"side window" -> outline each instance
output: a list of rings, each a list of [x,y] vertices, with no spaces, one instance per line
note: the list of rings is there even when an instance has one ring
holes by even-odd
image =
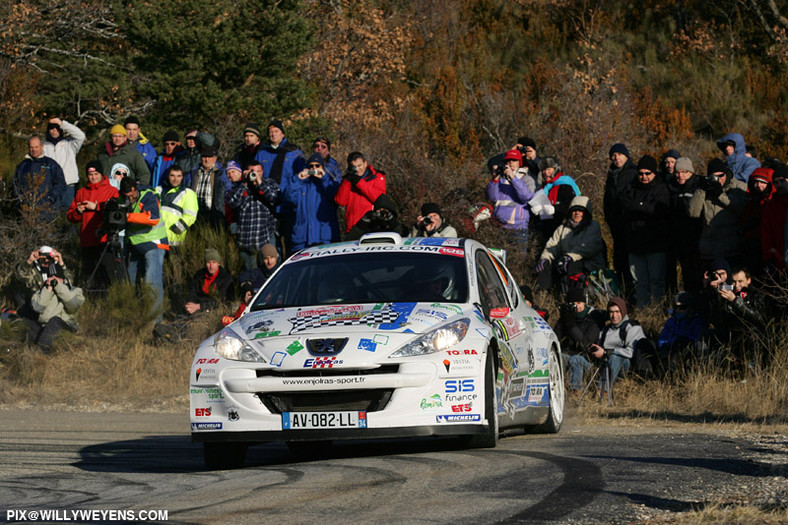
[[[503,265],[499,259],[493,257],[493,262],[505,284],[511,303],[515,309],[519,306],[521,298],[521,293],[518,287],[507,268]]]
[[[480,297],[484,315],[488,316],[491,310],[498,308],[509,307],[506,290],[490,256],[484,250],[478,250],[476,254],[476,260],[477,276],[479,287]]]

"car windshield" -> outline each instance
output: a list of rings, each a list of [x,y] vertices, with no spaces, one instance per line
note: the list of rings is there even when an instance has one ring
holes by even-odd
[[[377,252],[308,258],[286,265],[266,283],[251,305],[252,311],[274,308],[331,304],[385,302],[467,302],[468,291],[465,258],[456,256],[407,252]]]

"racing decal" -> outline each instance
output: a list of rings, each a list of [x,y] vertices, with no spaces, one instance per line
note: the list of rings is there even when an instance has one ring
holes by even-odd
[[[431,318],[432,320],[443,321],[447,320],[449,316],[444,312],[432,309],[420,308],[414,312],[413,316],[415,316]]]
[[[481,414],[455,414],[453,415],[440,415],[436,416],[436,421],[440,423],[441,422],[476,422],[481,421]]]
[[[280,336],[281,332],[277,330],[277,331],[264,332],[260,332],[256,334],[255,333],[254,339],[259,339],[269,337]]]
[[[504,339],[507,341],[511,339],[521,333],[521,330],[516,320],[510,317],[507,317],[502,319],[498,319],[493,323],[500,329]]]
[[[195,403],[199,402],[218,403],[224,403],[225,398],[222,392],[219,388],[195,388],[193,387],[189,389],[192,396],[200,395],[204,399],[196,400],[195,399]]]
[[[464,250],[460,248],[445,247],[441,247],[438,253],[445,255],[449,255],[459,257],[464,257]]]
[[[228,420],[233,422],[241,420],[238,411],[238,407],[229,407],[227,410]]]
[[[475,392],[475,380],[471,379],[452,379],[450,380],[446,380],[444,385],[445,387],[445,391],[447,394],[456,393]]]
[[[464,403],[466,404],[452,405],[451,408],[452,412],[456,413],[460,413],[471,412],[472,410],[472,403]]]
[[[195,417],[210,417],[212,411],[211,407],[206,407],[208,408],[195,408]]]
[[[373,339],[361,338],[359,341],[357,348],[360,350],[364,350],[372,352],[376,352],[377,343]]]
[[[270,360],[270,364],[277,367],[281,367],[284,360],[288,356],[287,352],[277,351],[272,356]]]
[[[380,334],[376,334],[373,336],[373,340],[376,344],[387,345],[389,340],[389,336]]]
[[[329,306],[314,308],[306,310],[299,310],[296,317],[305,317],[326,316],[340,314],[350,312],[362,312],[362,306],[358,305],[354,305],[352,306]]]
[[[286,347],[287,353],[292,356],[301,350],[304,349],[304,345],[299,342],[301,341],[296,340]]]
[[[447,350],[446,353],[451,356],[470,355],[478,355],[478,354],[477,350],[473,349],[467,349],[465,350]]]
[[[471,402],[479,398],[478,394],[474,393],[465,393],[463,394],[445,394],[444,398],[446,402],[459,403]]]
[[[197,364],[216,364],[220,361],[219,360],[218,358],[207,359],[205,358],[201,358],[196,361]]]
[[[462,314],[462,309],[458,306],[450,304],[438,303],[433,303],[429,305],[432,308],[436,308],[440,309],[447,310],[457,315]]]
[[[530,317],[526,318],[526,321],[530,324],[536,329],[541,331],[552,332],[550,325],[540,316]]]
[[[489,327],[485,326],[474,329],[478,332],[477,333],[481,335],[482,337],[486,339],[490,339],[492,335],[492,332]]]
[[[222,422],[191,422],[191,428],[193,431],[200,430],[222,430]]]
[[[297,317],[287,319],[293,326],[290,334],[314,328],[340,326],[365,325],[381,325],[380,329],[385,329],[382,323],[392,323],[400,317],[400,313],[393,308],[385,308],[378,310],[363,311],[358,307],[350,307],[337,311],[330,311],[326,314],[322,309],[299,312]]]
[[[217,376],[216,375],[216,368],[204,368],[200,367],[195,370],[195,380],[199,382],[200,378],[206,380],[215,380]]]
[[[332,368],[336,365],[342,364],[344,362],[342,360],[338,360],[336,356],[332,356],[330,357],[320,357],[312,358],[305,360],[303,367],[306,368],[318,369],[319,368]]]
[[[443,406],[441,396],[438,394],[434,394],[428,398],[422,398],[420,403],[420,407],[422,410],[438,408],[442,408]]]
[[[511,381],[510,389],[511,397],[515,398],[516,397],[522,397],[524,390],[524,379],[516,379]]]
[[[381,323],[378,328],[380,330],[396,330],[402,328],[407,322],[408,318],[416,305],[415,301],[408,303],[393,303],[389,305],[389,310],[397,313],[398,315],[394,320]],[[409,330],[405,331],[409,333]]]
[[[455,373],[462,372],[468,375],[467,372],[478,370],[478,359],[474,364],[470,359],[464,358],[456,358],[454,359],[445,359],[442,361],[447,373],[453,372]]]
[[[442,247],[438,245],[434,246],[420,242],[418,244],[405,242],[401,245],[367,245],[359,246],[355,245],[343,246],[334,246],[313,251],[302,252],[291,257],[288,262],[302,260],[300,259],[314,258],[353,253],[378,252],[418,252],[439,253]],[[423,240],[428,238],[418,239]]]
[[[452,362],[447,359],[443,359],[443,364],[445,368],[447,373],[450,371],[451,363]]]
[[[483,323],[486,323],[486,321],[481,311],[477,308],[476,307],[473,311],[474,314],[476,315],[477,319]]]

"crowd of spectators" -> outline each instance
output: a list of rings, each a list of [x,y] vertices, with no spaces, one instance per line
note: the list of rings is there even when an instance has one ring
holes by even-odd
[[[659,159],[647,154],[634,159],[624,143],[610,146],[602,211],[613,245],[608,247],[590,201],[576,180],[563,170],[557,156],[539,156],[533,139],[521,136],[512,148],[491,158],[485,194],[492,207],[492,222],[507,233],[516,249],[534,252],[536,289],[553,294],[572,308],[563,308],[556,328],[565,343],[571,388],[575,388],[593,360],[604,357],[614,371],[627,368],[643,332],[627,313],[656,303],[673,305],[663,332],[655,339],[655,357],[664,368],[764,329],[769,320],[769,305],[756,283],[781,276],[786,264],[785,238],[788,203],[788,166],[772,158],[761,163],[747,153],[743,136],[733,132],[717,141],[721,156],[707,161],[705,175],[696,171],[697,162],[670,148]],[[193,278],[183,314],[188,317],[235,297],[235,289],[241,289],[241,307],[224,321],[238,317],[251,295],[290,254],[309,246],[359,238],[365,233],[384,230],[412,236],[457,237],[438,202],[423,202],[419,214],[408,221],[387,193],[387,174],[374,167],[361,151],[348,154],[344,173],[331,153],[331,140],[316,136],[307,152],[288,140],[283,122],[273,119],[264,129],[254,122],[246,124],[231,157],[219,159],[220,142],[206,130],[188,130],[181,144],[179,131],[164,132],[159,153],[142,132],[140,120],[133,116],[111,128],[109,139],[86,166],[86,182],[80,189],[76,157],[86,138],[78,127],[55,117],[48,122],[46,137],[31,136],[28,156],[17,166],[11,187],[20,206],[28,206],[48,220],[60,212],[79,226],[83,283],[106,285],[126,270],[131,281],[142,280],[154,288],[156,308],[161,309],[164,292],[163,265],[168,252],[178,250],[196,223],[228,231],[244,271],[234,282],[214,246],[206,252],[205,266]],[[595,310],[589,288],[600,278],[613,284],[605,295],[607,311]],[[106,223],[120,212],[122,227],[108,230]],[[608,268],[608,249],[612,249],[612,268]]]

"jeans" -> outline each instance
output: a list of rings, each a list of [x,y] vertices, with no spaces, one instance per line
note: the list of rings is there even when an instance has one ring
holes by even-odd
[[[128,266],[129,279],[132,283],[136,282],[138,275],[138,267],[141,262],[144,269],[143,281],[152,286],[156,295],[156,301],[153,309],[158,313],[157,322],[161,321],[162,315],[161,309],[163,301],[163,263],[166,250],[158,248],[154,248],[140,254],[131,249]]]
[[[583,380],[584,376],[592,367],[597,365],[598,361],[592,364],[585,355],[571,355],[568,360],[569,374],[569,389],[578,391],[583,389]],[[611,381],[611,385],[615,383],[620,371],[623,369],[626,374],[630,368],[630,359],[614,354],[609,357],[609,365]],[[604,371],[601,372],[598,384],[600,391],[606,391],[605,378]]]
[[[639,308],[647,305],[653,301],[660,301],[665,296],[666,288],[666,252],[655,252],[657,253],[639,254],[629,253],[629,261],[631,274],[634,282],[636,303]]]

